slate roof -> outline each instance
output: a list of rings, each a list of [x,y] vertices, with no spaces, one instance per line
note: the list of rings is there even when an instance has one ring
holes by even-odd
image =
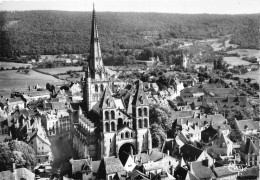
[[[208,89],[204,89],[209,93],[211,93],[217,96],[224,97],[230,95],[231,95],[231,96],[236,94],[236,91],[232,88],[206,88]]]
[[[185,180],[199,180],[199,178],[198,178],[193,174],[189,171],[186,176]]]
[[[140,179],[149,180],[149,177],[145,174],[136,169],[133,170],[133,171],[129,173],[129,177],[131,177],[131,179]]]
[[[236,179],[243,179],[247,177],[255,177],[259,176],[259,172],[258,167],[253,167],[251,168],[247,168],[240,172],[238,178]]]
[[[143,105],[149,105],[146,94],[144,92],[142,87],[142,83],[139,79],[139,81],[137,81],[137,89],[135,94],[133,98],[132,105],[138,106]]]
[[[65,110],[66,109],[66,105],[62,102],[52,102],[51,105],[52,105],[52,109],[55,110]]]
[[[106,157],[102,159],[97,173],[98,175],[97,174],[97,179],[106,179],[106,175],[111,174],[117,173],[119,172],[123,172],[125,171],[123,166],[119,158],[111,157]]]
[[[164,154],[164,153],[153,150],[150,154],[144,153],[137,154],[135,157],[135,162],[140,162],[141,158],[142,160],[143,163],[147,163],[149,161],[154,161],[154,162],[159,160],[163,158]]]
[[[180,149],[180,151],[185,162],[186,161],[196,161],[199,157],[202,154],[203,150],[197,148],[189,144],[187,144],[185,143]]]
[[[252,141],[251,139],[247,139],[246,145],[245,148],[245,153],[248,154],[254,154],[258,155],[259,154],[259,150],[256,146]]]
[[[116,106],[113,96],[112,98],[112,93],[110,89],[107,87],[106,88],[100,101],[99,108],[103,109],[108,108],[116,108]]]
[[[246,127],[247,129],[248,130],[252,130],[257,129],[257,128],[253,120],[252,119],[249,119],[245,120],[237,120],[235,121],[239,131],[243,132],[245,129]]]
[[[228,176],[229,175],[237,174],[237,172],[231,171],[230,171],[228,166],[223,166],[219,167],[213,168],[213,171],[216,177]]]
[[[175,111],[171,110],[171,119],[174,120],[178,118],[187,117],[192,117],[194,113],[192,112],[194,111]]]
[[[202,165],[202,162],[200,161],[193,161],[195,162],[191,162],[190,165],[191,172],[193,172],[193,173],[196,177],[200,179],[211,178],[213,174],[211,170],[211,169],[206,166]]]
[[[9,98],[8,101],[10,103],[20,102],[24,102],[21,97],[16,97],[14,98]]]
[[[238,106],[236,105],[243,106],[241,105],[247,106],[248,104],[247,97],[245,96],[229,96],[227,97],[205,97],[204,96],[203,101],[208,104],[213,103],[217,103],[220,107],[224,107],[225,105],[225,107]]]

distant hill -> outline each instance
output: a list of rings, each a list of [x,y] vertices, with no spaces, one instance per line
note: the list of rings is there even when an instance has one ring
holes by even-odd
[[[163,37],[203,39],[204,38],[213,38],[230,34],[234,34],[232,42],[237,43],[244,48],[259,48],[259,22],[260,14],[244,15],[215,15],[201,14],[195,15],[177,14],[155,13],[97,12],[98,25],[102,48],[104,52],[111,52],[115,49],[136,48],[140,48],[152,46],[154,44],[145,36],[154,36]],[[45,11],[16,11],[14,12],[0,12],[0,56],[8,56],[20,54],[47,54],[70,53],[88,53],[88,49],[92,12]]]

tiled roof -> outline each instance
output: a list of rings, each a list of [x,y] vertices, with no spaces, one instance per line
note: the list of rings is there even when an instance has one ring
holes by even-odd
[[[221,167],[217,167],[213,169],[214,174],[215,172],[216,177],[226,176],[234,174],[238,174],[236,173],[238,172],[230,171],[228,166],[223,166]]]
[[[120,160],[118,159],[120,158],[110,157],[106,157],[103,159],[104,163],[106,172],[106,174],[112,174],[117,172],[121,172],[124,171],[124,168]]]
[[[194,111],[175,111],[171,110],[171,119],[174,120],[178,118],[187,117],[192,117],[194,113],[192,112]]]
[[[210,168],[207,167],[203,165],[201,161],[193,161],[195,162],[191,162],[190,165],[191,172],[198,178],[201,179],[211,178],[213,174]]]
[[[10,98],[9,97],[8,102],[12,103],[15,102],[24,102],[21,97],[17,97],[13,98]]]
[[[142,158],[142,162],[144,163],[147,163],[149,161],[154,161],[154,162],[159,160],[163,158],[164,154],[164,153],[153,150],[150,154],[144,153],[137,154],[135,157],[135,162],[140,162]]]
[[[14,172],[10,171],[4,171],[0,172],[0,177],[4,179],[2,180],[4,180],[7,179],[5,180],[19,179],[19,180],[23,178],[28,179],[34,180],[33,179],[35,178],[35,174],[28,170],[29,169],[23,168],[17,168],[19,169],[15,169]]]
[[[259,175],[259,171],[257,166],[254,167],[248,168],[247,168],[240,172],[238,178],[239,180],[240,178],[243,179],[247,177],[258,177]]]
[[[235,121],[239,131],[243,132],[245,129],[250,130],[252,130],[257,129],[257,128],[252,119],[248,119],[246,120],[237,120]]]
[[[202,154],[203,150],[197,148],[189,144],[185,144],[181,147],[180,151],[185,162],[186,161],[196,161],[199,157]]]
[[[52,109],[55,110],[65,110],[66,109],[66,105],[62,102],[54,102],[50,103],[52,104]]]
[[[70,162],[72,165],[72,173],[81,172],[82,168],[82,167],[85,163],[89,163],[89,161],[90,160],[86,159],[72,160],[74,159],[70,160]]]
[[[194,174],[189,171],[187,174],[186,178],[184,179],[187,180],[199,180],[199,178],[197,178]]]

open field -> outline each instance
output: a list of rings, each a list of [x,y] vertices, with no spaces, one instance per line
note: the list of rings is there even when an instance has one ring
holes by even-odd
[[[62,83],[63,81],[60,80],[53,77],[52,76],[39,73],[32,70],[27,74],[23,73],[17,72],[17,70],[10,70],[8,71],[0,71],[0,89],[5,90],[23,90],[21,89],[26,88],[30,85],[31,86],[38,84],[41,86],[45,86],[47,82],[52,83],[58,83],[58,82]]]
[[[253,79],[252,82],[256,82],[260,84],[260,69],[256,70],[258,71],[252,71],[245,73],[247,74],[237,75],[233,75],[241,78],[249,78]]]
[[[252,56],[256,57],[260,62],[260,51],[255,49],[238,49],[230,51],[229,50],[228,54],[232,54],[237,53],[241,56],[241,58],[244,56],[252,57]]]
[[[72,71],[77,71],[82,70],[82,66],[69,66],[67,67],[51,68],[38,69],[38,71],[44,72],[47,73],[54,75],[57,74],[66,73],[66,72],[71,70]]]
[[[242,60],[240,57],[224,57],[224,59],[223,60],[229,64],[234,66],[241,65],[247,65],[252,64],[250,62]]]
[[[17,67],[15,68],[24,67],[30,66],[30,67],[33,65],[29,64],[22,63],[8,62],[0,62],[0,68],[3,67],[6,69],[12,69],[12,67]]]

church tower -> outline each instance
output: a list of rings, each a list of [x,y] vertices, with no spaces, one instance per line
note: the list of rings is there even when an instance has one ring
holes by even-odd
[[[103,63],[100,45],[98,33],[98,31],[96,19],[96,13],[93,5],[92,21],[90,47],[89,55],[88,60],[88,64],[85,70],[85,82],[83,92],[83,100],[87,107],[86,111],[89,112],[96,103],[100,100],[105,89],[108,85],[108,82],[105,76],[106,72]]]
[[[91,79],[104,79],[104,75],[105,71],[103,63],[101,51],[99,39],[98,32],[97,24],[96,19],[96,15],[94,7],[94,4],[93,6],[92,23],[91,32],[90,49],[89,60],[88,58],[90,74]]]

